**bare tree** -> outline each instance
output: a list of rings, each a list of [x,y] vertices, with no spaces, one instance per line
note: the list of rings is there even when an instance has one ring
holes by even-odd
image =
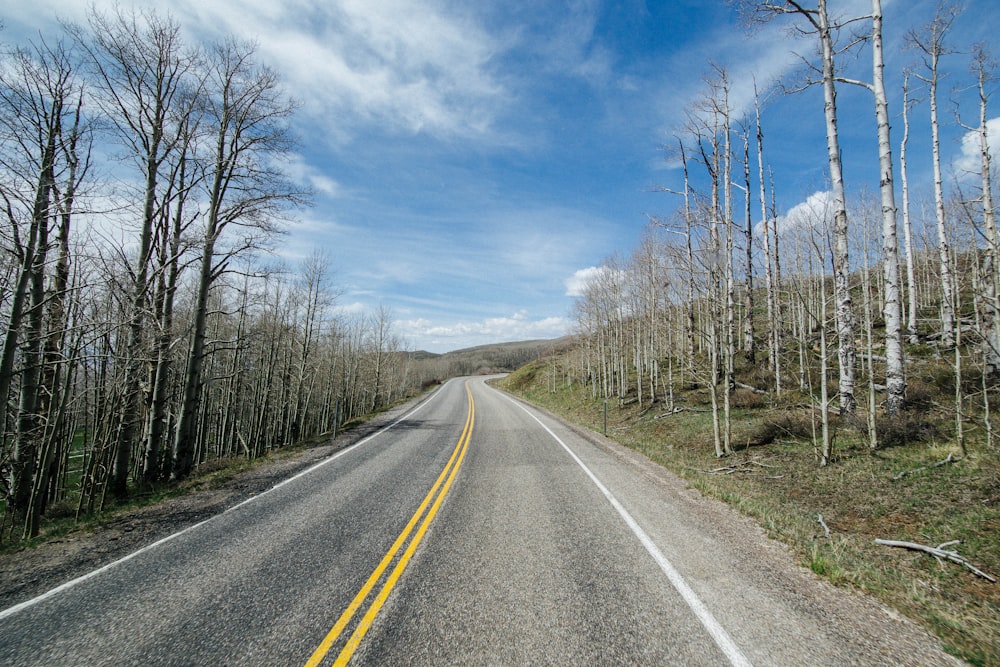
[[[914,262],[914,255],[910,214],[909,190],[907,166],[907,149],[909,137],[909,109],[912,103],[909,93],[909,71],[905,69],[903,88],[903,136],[900,146],[900,170],[905,257],[907,276],[907,290],[908,300],[906,333],[911,344],[918,343],[917,316],[917,289]]]
[[[392,321],[391,312],[385,305],[381,305],[372,318],[370,324],[370,330],[367,343],[371,364],[371,377],[370,400],[367,410],[373,412],[380,404],[380,400],[386,390],[386,372],[389,359],[398,346],[395,339],[391,332]]]
[[[113,134],[143,174],[142,205],[139,222],[137,255],[131,269],[132,281],[127,329],[128,335],[123,352],[125,368],[122,385],[124,401],[115,435],[112,492],[118,498],[126,497],[132,450],[138,433],[140,414],[140,383],[145,361],[147,305],[154,232],[163,191],[163,169],[184,137],[176,128],[190,112],[196,95],[191,94],[192,80],[199,62],[197,53],[185,52],[178,23],[151,13],[127,13],[119,7],[112,15],[91,11],[89,34],[73,27],[77,40],[86,53],[94,75],[98,107],[109,121]]]
[[[808,24],[807,32],[817,34],[821,58],[820,79],[823,87],[829,169],[834,209],[834,236],[833,241],[836,312],[838,343],[840,411],[846,415],[856,409],[855,387],[856,365],[855,322],[850,284],[848,221],[837,121],[835,56],[834,35],[842,26],[854,20],[831,22],[826,0],[818,0],[814,8],[794,0],[784,2],[751,2],[747,8],[753,20],[766,21],[778,15],[796,15]]]
[[[70,51],[61,43],[51,47],[43,41],[9,55],[9,64],[0,74],[0,126],[4,144],[0,153],[0,190],[9,227],[10,246],[17,268],[0,365],[0,389],[5,423],[7,401],[15,374],[15,350],[20,347],[20,381],[17,414],[11,462],[13,482],[9,507],[21,518],[25,518],[25,536],[35,536],[42,502],[40,478],[47,475],[46,429],[59,379],[46,371],[46,361],[57,363],[57,342],[64,328],[60,310],[68,271],[68,239],[73,194],[86,168],[77,169],[76,142],[80,134],[81,87]],[[58,219],[58,258],[51,288],[58,292],[46,294],[46,281],[49,277],[50,223]]]
[[[884,81],[884,69],[881,0],[872,0],[872,15],[873,91],[875,100],[878,136],[880,171],[880,186],[882,215],[883,265],[885,284],[884,292],[885,296],[883,313],[885,321],[887,412],[893,415],[905,407],[906,387],[902,343],[901,304],[897,225],[888,105]]]
[[[191,340],[184,377],[182,405],[175,432],[172,476],[181,479],[190,473],[198,434],[197,425],[202,392],[202,369],[206,355],[205,338],[209,291],[214,281],[227,270],[231,258],[256,246],[261,239],[277,232],[276,220],[286,206],[301,200],[301,195],[280,172],[275,160],[292,147],[286,122],[294,107],[283,95],[274,72],[254,64],[254,45],[229,41],[216,47],[209,56],[206,98],[207,125],[212,125],[211,152],[206,159],[204,180],[208,205],[204,219]],[[226,249],[221,241],[223,234],[229,227],[239,227],[245,232],[238,242]]]
[[[753,317],[754,305],[754,284],[753,235],[750,154],[750,121],[743,120],[743,171],[744,179],[743,183],[744,199],[744,264],[745,276],[744,283],[743,346],[744,358],[747,364],[754,365],[756,358],[756,337]]]
[[[297,362],[297,373],[295,382],[294,399],[295,412],[292,429],[297,435],[304,431],[308,401],[304,390],[309,358],[319,334],[319,327],[322,320],[323,311],[327,310],[332,304],[331,295],[326,284],[329,277],[330,259],[324,252],[316,250],[303,260],[301,280],[305,293],[305,313],[300,327],[301,341]]]
[[[767,300],[769,365],[774,374],[775,380],[775,394],[780,396],[782,392],[781,373],[781,357],[782,321],[777,254],[778,243],[777,229],[775,225],[772,245],[771,221],[776,215],[768,215],[766,191],[763,143],[764,136],[761,120],[760,100],[755,81],[754,86],[754,106],[756,126],[756,144],[758,171],[759,200],[761,211],[761,223],[764,240],[764,259]]]
[[[951,272],[950,245],[947,229],[940,150],[937,94],[940,75],[939,66],[941,57],[950,52],[944,41],[945,37],[958,13],[958,6],[941,2],[936,10],[934,19],[920,31],[911,31],[908,36],[911,43],[923,54],[926,74],[917,76],[929,85],[928,96],[930,115],[934,180],[935,209],[938,237],[938,244],[941,290],[941,339],[943,347],[950,348],[956,344],[955,337],[956,324],[954,279]]]
[[[897,223],[894,187],[894,174],[887,97],[884,82],[883,19],[881,0],[872,0],[871,29],[870,38],[873,60],[873,78],[871,83],[849,80],[838,77],[839,81],[860,85],[873,93],[878,137],[882,222],[884,287],[885,291],[883,313],[885,324],[887,406],[888,414],[895,414],[905,406],[905,382],[903,358]]]
[[[975,133],[978,143],[980,161],[980,200],[985,244],[980,265],[981,280],[980,298],[983,314],[983,335],[982,350],[987,378],[991,381],[1000,376],[1000,305],[997,301],[1000,290],[1000,273],[996,268],[999,239],[996,221],[992,188],[992,158],[989,144],[987,114],[989,95],[987,86],[991,81],[995,64],[983,44],[976,44],[973,50],[973,71],[976,76],[979,104],[978,126],[971,127],[959,122],[967,131]]]
[[[167,176],[167,186],[159,212],[156,233],[156,285],[153,303],[156,331],[154,349],[155,359],[151,373],[148,419],[142,465],[142,477],[147,482],[157,481],[167,473],[164,452],[168,429],[168,415],[170,399],[169,382],[173,370],[175,337],[174,304],[182,267],[181,257],[184,250],[183,238],[194,217],[187,207],[197,180],[198,173],[192,174],[189,165],[193,160],[193,144],[197,131],[198,117],[193,113],[181,119],[179,131],[180,141]]]

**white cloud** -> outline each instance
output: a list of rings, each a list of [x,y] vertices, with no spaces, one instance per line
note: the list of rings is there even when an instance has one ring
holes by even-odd
[[[607,271],[606,267],[595,267],[593,266],[578,270],[571,276],[565,279],[564,282],[566,289],[565,295],[571,297],[583,297],[589,285],[596,281]]]
[[[357,301],[347,304],[338,304],[335,309],[338,314],[346,316],[349,315],[363,315],[371,312],[371,308],[367,305]]]
[[[804,201],[794,206],[783,216],[779,216],[777,222],[779,233],[793,232],[797,230],[821,229],[828,228],[832,225],[833,207],[833,196],[831,191],[821,191],[812,194]]]
[[[626,270],[606,265],[598,267],[590,267],[578,270],[571,276],[563,280],[566,290],[565,295],[572,297],[584,297],[591,286],[601,281],[604,287],[622,288],[628,275]]]
[[[289,156],[280,166],[291,180],[297,184],[309,187],[317,193],[331,197],[337,197],[342,195],[342,189],[339,183],[333,179],[320,172],[317,168],[307,163],[302,155]]]
[[[969,131],[961,138],[961,154],[954,161],[953,168],[959,179],[966,179],[979,176],[981,172],[981,161],[980,138],[978,131]],[[987,136],[991,158],[995,169],[997,156],[1000,149],[1000,116],[987,120]]]
[[[432,0],[420,2],[393,0],[372,3],[354,0],[295,7],[286,5],[275,23],[269,23],[263,15],[256,26],[263,54],[289,78],[289,86],[303,101],[306,112],[338,132],[355,123],[378,123],[388,131],[425,132],[440,136],[474,136],[488,131],[503,91],[486,70],[495,48],[491,37],[478,26],[446,12]],[[309,14],[313,32],[305,35],[300,28],[303,13]],[[235,13],[228,2],[216,15],[222,22]]]
[[[166,6],[159,0],[134,0],[122,10],[156,11],[161,16],[171,16],[197,40],[216,39],[232,34],[258,43],[260,59],[278,71],[289,92],[302,104],[303,109],[323,130],[323,141],[347,141],[359,125],[375,124],[390,132],[424,132],[443,137],[473,137],[488,133],[507,94],[490,72],[491,60],[501,47],[490,33],[440,0],[335,0],[319,3],[308,0],[174,0]],[[71,0],[39,0],[30,4],[16,3],[7,19],[32,29],[51,28],[56,16],[84,24],[89,4]],[[94,0],[98,12],[113,12],[115,0]]]

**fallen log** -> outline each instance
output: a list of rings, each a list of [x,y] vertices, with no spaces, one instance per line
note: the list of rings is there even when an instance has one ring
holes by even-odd
[[[688,412],[703,413],[709,410],[705,410],[688,407],[676,407],[671,410],[665,413],[653,417],[654,420],[656,420],[664,418],[684,412]]]
[[[949,453],[946,458],[929,466],[924,466],[909,470],[902,471],[893,476],[893,480],[896,481],[909,474],[913,474],[919,472],[929,469],[941,467],[947,464],[956,462],[958,459],[954,458],[953,453]]]
[[[948,546],[960,543],[958,540],[942,543],[936,547],[910,542],[876,538],[875,543],[885,546],[901,548],[925,552],[933,556],[939,560],[945,559],[960,565],[963,565],[975,574],[993,583],[996,583],[996,578],[984,572],[973,565],[955,551],[943,549]]]

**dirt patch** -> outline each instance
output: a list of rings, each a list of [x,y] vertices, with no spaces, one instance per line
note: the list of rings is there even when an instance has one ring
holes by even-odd
[[[0,609],[5,609],[42,594],[64,583],[115,561],[170,535],[221,513],[239,503],[268,490],[281,481],[302,471],[397,420],[419,401],[414,400],[381,414],[326,443],[304,449],[287,458],[259,463],[252,468],[224,480],[148,506],[126,511],[114,512],[95,528],[76,531],[33,547],[0,555]]]

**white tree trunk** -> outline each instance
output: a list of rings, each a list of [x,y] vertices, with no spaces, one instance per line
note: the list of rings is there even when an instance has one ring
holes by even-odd
[[[917,295],[909,204],[909,191],[908,186],[906,153],[909,136],[909,122],[908,71],[904,75],[903,98],[903,124],[904,130],[900,148],[900,166],[904,243],[907,278],[908,307],[907,312],[907,335],[911,344],[917,343]]]
[[[987,104],[988,98],[985,86],[987,80],[986,59],[981,50],[977,55],[978,87],[980,99],[980,111],[978,132],[980,147],[983,216],[986,241],[982,270],[985,335],[983,344],[984,348],[985,372],[988,377],[994,378],[1000,375],[1000,308],[997,303],[998,293],[996,263],[998,238],[992,194],[991,169],[991,157],[989,149],[987,126]]]
[[[817,15],[821,46],[828,157],[833,198],[834,218],[834,269],[837,328],[838,332],[839,388],[841,414],[853,413],[856,407],[855,390],[856,363],[855,324],[849,279],[850,275],[848,228],[848,220],[837,124],[836,98],[833,42],[827,9],[826,0],[819,0]]]
[[[873,93],[875,97],[876,115],[878,130],[883,247],[884,291],[884,306],[886,359],[887,413],[894,414],[904,408],[906,387],[903,360],[897,226],[888,106],[884,84],[884,68],[882,34],[882,17],[881,0],[872,0]]]
[[[942,48],[940,26],[934,25],[928,55],[930,59],[929,94],[935,203],[936,223],[938,235],[938,248],[940,265],[942,346],[949,348],[956,344],[955,337],[955,311],[953,281],[950,258],[950,246],[947,233],[940,152],[939,128],[937,102],[938,66]]]
[[[780,348],[780,335],[776,315],[776,289],[772,267],[772,256],[770,226],[768,218],[764,174],[763,143],[763,133],[761,124],[759,98],[755,87],[755,105],[758,175],[759,197],[764,238],[764,262],[767,299],[769,366],[775,376],[775,392],[779,397],[781,393],[779,346]]]

